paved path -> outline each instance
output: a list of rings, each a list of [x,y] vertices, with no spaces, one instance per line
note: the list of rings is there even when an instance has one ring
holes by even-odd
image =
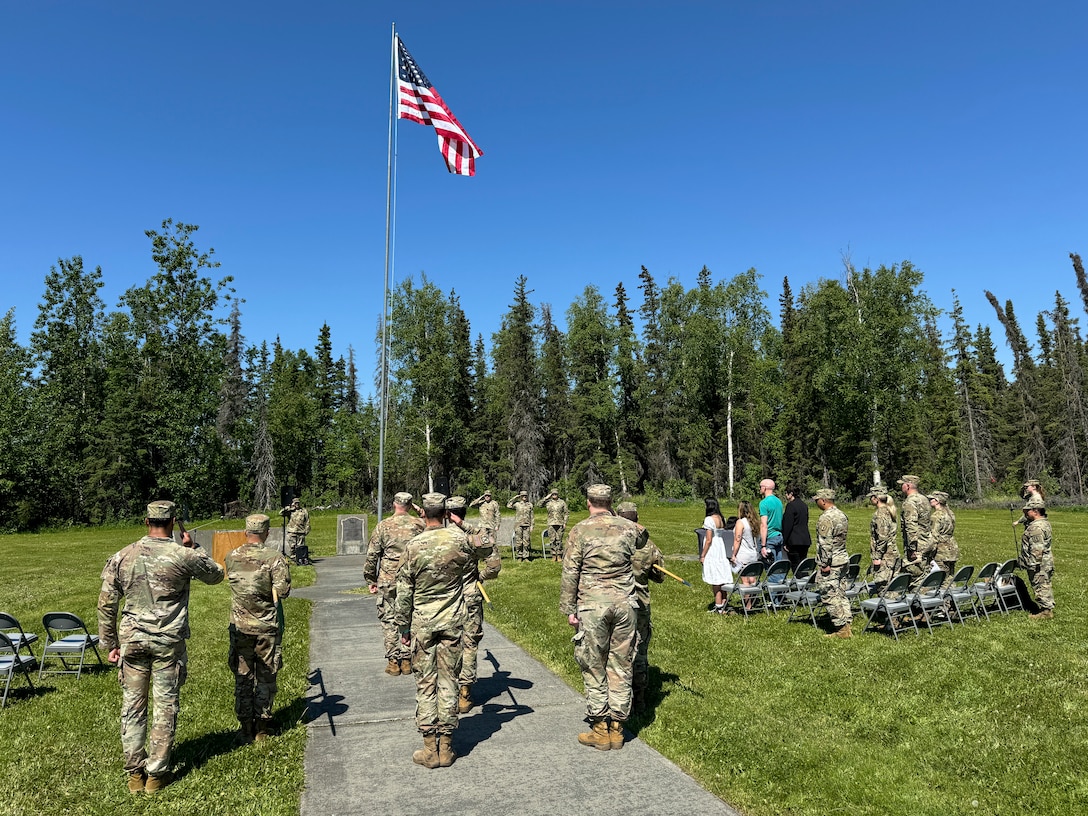
[[[485,702],[461,718],[453,743],[460,757],[451,768],[429,770],[413,763],[410,754],[423,744],[414,724],[414,678],[385,676],[381,634],[372,596],[344,592],[362,586],[363,555],[317,559],[315,586],[293,590],[292,595],[314,600],[311,624],[311,685],[307,697],[308,738],[305,762],[306,784],[301,803],[301,816],[347,816],[351,814],[486,814],[492,816],[651,814],[658,816],[739,816],[665,758],[636,739],[619,751],[602,752],[576,744],[576,734],[583,729],[584,700],[547,669],[486,624],[474,699]]]

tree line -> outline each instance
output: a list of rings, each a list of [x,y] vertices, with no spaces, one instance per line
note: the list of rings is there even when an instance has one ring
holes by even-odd
[[[534,303],[527,278],[518,277],[499,328],[488,340],[474,333],[456,292],[443,290],[425,276],[402,281],[390,295],[385,485],[422,491],[449,487],[465,494],[526,490],[536,498],[552,486],[572,499],[593,482],[609,482],[626,493],[681,499],[693,496],[752,496],[761,477],[860,496],[875,480],[888,484],[907,471],[965,501],[1013,493],[1024,478],[1038,478],[1053,492],[1083,503],[1088,468],[1088,351],[1067,300],[1056,291],[1053,309],[1038,313],[1030,340],[1009,301],[985,291],[1012,355],[1011,371],[1000,362],[989,326],[968,326],[954,292],[950,332],[942,332],[920,270],[908,262],[858,271],[846,257],[842,277],[808,283],[795,293],[784,277],[774,321],[760,275],[753,268],[724,281],[703,267],[693,288],[641,269],[635,298],[620,283],[608,294],[589,284],[558,318],[551,303]],[[14,310],[0,320],[0,525],[19,530],[60,523],[99,523],[138,517],[148,499],[165,495],[206,516],[234,507],[276,509],[289,492],[315,504],[375,505],[381,375],[375,371],[373,396],[361,396],[354,349],[334,357],[331,328],[323,324],[312,349],[287,350],[277,339],[247,343],[242,330],[242,305],[229,276],[213,279],[218,261],[195,245],[196,226],[167,220],[147,234],[156,271],[145,284],[128,289],[111,312],[100,299],[103,271],[85,269],[81,258],[62,259],[49,271],[28,346],[17,342]],[[1088,282],[1079,255],[1070,255],[1082,305],[1088,312]]]

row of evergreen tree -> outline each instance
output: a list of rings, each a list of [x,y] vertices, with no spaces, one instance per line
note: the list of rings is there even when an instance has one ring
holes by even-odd
[[[610,482],[625,492],[666,497],[751,496],[763,476],[856,494],[909,471],[965,500],[1010,494],[1025,477],[1042,478],[1052,492],[1083,502],[1088,466],[1088,349],[1061,293],[1036,320],[1033,346],[1012,307],[986,291],[1013,357],[1006,374],[987,326],[968,327],[954,292],[950,336],[938,329],[939,312],[922,288],[922,273],[908,262],[858,271],[846,258],[842,277],[808,284],[795,294],[784,278],[775,326],[756,270],[718,281],[705,266],[692,289],[673,279],[660,283],[642,267],[636,306],[621,282],[607,298],[592,284],[566,309],[561,327],[548,303],[533,304],[527,278],[517,278],[512,301],[490,343],[476,336],[454,290],[447,293],[425,277],[405,280],[390,295],[385,493],[451,487],[463,493],[527,490],[535,497],[552,485],[573,499],[587,483]],[[277,508],[287,490],[314,503],[373,506],[378,481],[380,372],[375,374],[375,398],[360,397],[354,350],[334,358],[330,327],[321,326],[314,349],[285,350],[278,340],[245,343],[240,304],[229,277],[208,277],[220,264],[193,243],[197,226],[168,221],[148,233],[156,272],[144,285],[128,289],[109,313],[101,300],[102,270],[86,271],[79,256],[60,261],[49,271],[28,347],[18,343],[13,310],[0,321],[0,525],[17,528],[132,518],[152,496],[170,496],[198,514],[216,514],[233,501],[246,508]],[[1077,286],[1088,310],[1088,284],[1079,256],[1071,255]]]

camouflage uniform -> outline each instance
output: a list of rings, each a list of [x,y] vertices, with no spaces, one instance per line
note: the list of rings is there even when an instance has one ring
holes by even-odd
[[[942,585],[942,590],[951,586],[956,566],[959,556],[959,547],[954,537],[955,521],[954,513],[941,501],[931,514],[931,522],[932,536],[935,546],[935,560],[939,568],[946,571],[946,577]]]
[[[531,535],[533,524],[533,504],[528,500],[526,492],[522,491],[519,495],[508,502],[507,507],[516,511],[513,547],[514,555],[517,560],[529,560],[531,552]]]
[[[496,543],[500,522],[501,509],[498,502],[490,498],[491,493],[486,493],[469,504],[469,507],[479,507],[481,533],[484,545]]]
[[[297,500],[289,507],[290,515],[286,527],[286,533],[284,553],[287,558],[296,559],[298,548],[304,545],[311,528],[308,512]]]
[[[845,595],[841,579],[842,574],[849,562],[846,544],[848,521],[844,513],[832,504],[825,509],[817,521],[817,565],[820,569],[816,587],[835,627],[840,628],[851,622],[852,618],[850,603]],[[823,568],[830,568],[830,572],[824,573]],[[819,490],[816,497],[821,498]]]
[[[540,504],[545,507],[547,512],[547,524],[549,535],[550,548],[554,556],[561,557],[563,552],[563,538],[569,516],[568,504],[554,493]],[[549,553],[545,552],[545,557]]]
[[[449,735],[456,729],[458,721],[459,678],[462,661],[462,631],[465,619],[464,572],[474,556],[467,537],[458,527],[427,528],[407,545],[397,577],[394,622],[402,634],[412,638],[412,665],[416,678],[416,725],[424,736]]]
[[[386,660],[391,661],[405,661],[410,659],[412,653],[400,643],[400,634],[394,619],[398,572],[407,543],[424,530],[424,521],[406,513],[395,513],[377,525],[371,537],[364,565],[364,580],[369,584],[376,584],[378,589],[376,600],[377,614],[382,626]],[[399,498],[408,495],[407,501],[400,504],[407,506],[411,501],[411,494],[397,494]]]
[[[879,567],[874,568],[872,579],[877,588],[883,588],[893,577],[896,562],[900,559],[896,540],[897,526],[889,508],[882,504],[877,504],[870,522],[870,536],[871,560],[881,562]]]
[[[464,518],[459,526],[467,535],[474,554],[465,567],[463,589],[466,610],[462,641],[462,666],[458,681],[461,686],[471,686],[477,680],[477,663],[478,649],[483,636],[483,597],[477,582],[496,578],[501,570],[501,561],[497,548],[491,544],[485,544],[482,539],[482,527]],[[451,497],[447,502],[447,508],[463,517],[463,502],[459,510],[455,503],[459,497]],[[480,560],[484,560],[484,568],[480,570]]]
[[[289,595],[291,587],[289,566],[281,553],[259,541],[248,541],[225,556],[225,570],[231,588],[230,641],[228,664],[235,676],[235,712],[245,736],[255,723],[264,731],[272,717],[273,703],[277,688],[277,675],[282,666],[282,632],[278,624],[277,602]],[[247,532],[267,532],[268,517],[258,514],[247,518]],[[264,530],[255,529],[263,523]]]
[[[101,644],[109,651],[120,649],[121,658],[119,678],[122,691],[121,738],[125,770],[130,776],[143,773],[160,778],[169,773],[179,705],[179,690],[186,680],[189,588],[192,577],[210,585],[221,582],[224,572],[203,549],[179,546],[172,538],[147,536],[111,556],[101,573],[102,585],[98,602],[98,625]],[[173,503],[157,502],[148,506],[148,519],[169,522],[173,517]],[[149,686],[153,688],[153,715],[149,745],[145,750]],[[117,615],[122,595],[125,599],[118,624]]]
[[[659,583],[664,582],[665,574],[653,567],[664,564],[664,560],[661,552],[651,540],[645,527],[639,525],[639,536],[632,562],[633,575],[635,583],[637,649],[633,664],[632,688],[635,707],[640,709],[644,703],[649,674],[648,647],[652,634],[650,589],[649,580]]]
[[[916,591],[930,570],[930,561],[934,553],[931,532],[931,509],[926,498],[917,492],[909,495],[903,500],[900,511],[900,516],[904,533],[904,559],[901,570],[912,575],[909,591]]]
[[[1022,536],[1018,565],[1026,570],[1037,604],[1043,612],[1054,611],[1054,600],[1052,582],[1054,570],[1054,563],[1052,551],[1052,525],[1046,517],[1040,517],[1028,523]],[[1042,499],[1037,499],[1036,503],[1045,509]]]
[[[560,593],[560,611],[566,615],[576,615],[580,622],[579,630],[574,637],[574,657],[582,672],[587,704],[587,718],[593,725],[610,719],[617,724],[627,720],[631,710],[633,664],[637,648],[637,633],[635,585],[632,562],[640,534],[638,525],[626,519],[606,513],[597,513],[571,527],[563,562]]]

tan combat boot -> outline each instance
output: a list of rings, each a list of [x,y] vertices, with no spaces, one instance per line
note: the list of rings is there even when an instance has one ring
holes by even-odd
[[[429,769],[433,769],[439,767],[439,757],[436,747],[436,735],[423,735],[424,748],[417,750],[413,753],[413,761]]]
[[[835,638],[848,639],[852,637],[851,623],[848,622],[834,632],[824,636],[830,638]]]
[[[400,674],[403,676],[407,676],[412,674],[412,670],[411,661],[409,658],[402,658],[399,663],[400,667]]]
[[[383,670],[387,675],[394,676],[399,676],[401,673],[401,665],[399,661],[395,659],[388,659],[386,668]]]
[[[452,748],[452,734],[441,734],[438,738],[438,759],[440,767],[448,767],[452,765],[456,759],[457,755]]]
[[[1033,620],[1044,620],[1053,618],[1054,614],[1052,609],[1043,609],[1036,613],[1029,615],[1029,618]]]
[[[611,746],[611,740],[609,732],[608,723],[602,720],[591,723],[591,731],[578,734],[578,740],[580,744],[596,748],[599,750],[610,750]]]
[[[128,793],[133,794],[143,793],[145,789],[146,776],[143,771],[130,774],[128,780],[127,785]]]
[[[258,742],[266,740],[272,736],[272,720],[265,718],[258,718],[255,722],[255,731],[254,740]]]
[[[460,693],[458,703],[458,714],[466,714],[473,708],[474,704],[470,695],[470,685],[462,685],[460,688]]]
[[[624,742],[623,722],[619,721],[612,721],[609,725],[610,750],[618,750],[622,749]]]
[[[166,787],[172,781],[169,772],[161,775],[149,776],[146,781],[144,788],[145,792],[150,794],[155,793]]]

